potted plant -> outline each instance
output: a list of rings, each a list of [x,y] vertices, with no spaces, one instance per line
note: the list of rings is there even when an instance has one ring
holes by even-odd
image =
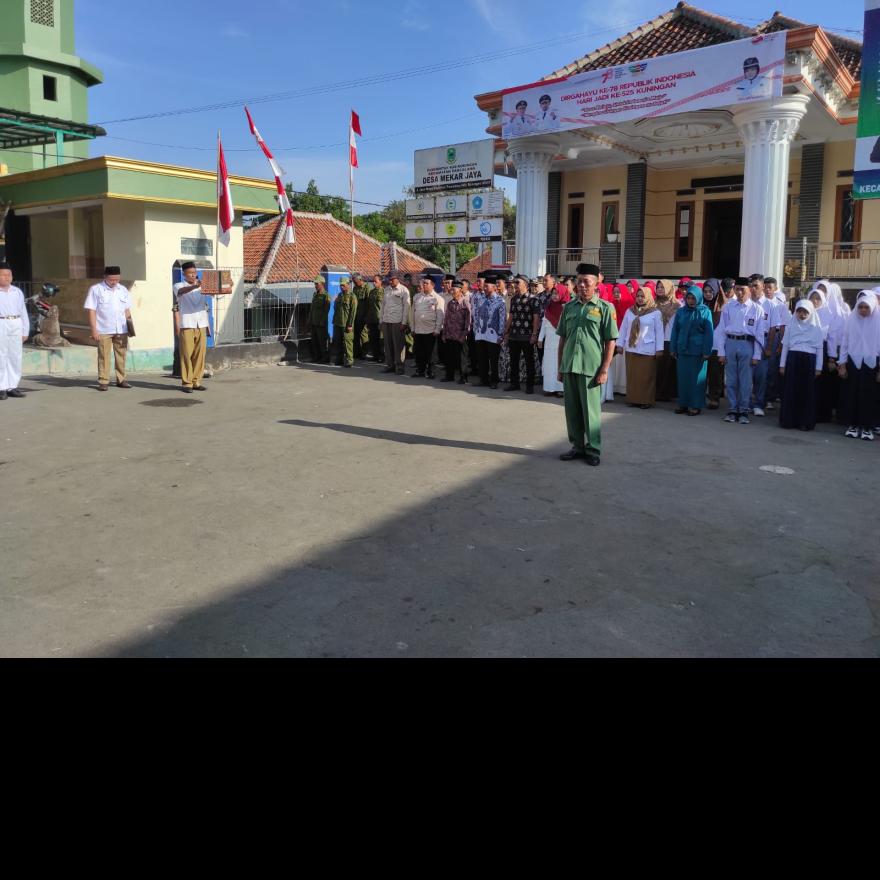
[[[615,213],[611,207],[606,208],[605,217],[605,238],[607,242],[612,243],[617,242],[619,233],[614,229],[615,225]]]

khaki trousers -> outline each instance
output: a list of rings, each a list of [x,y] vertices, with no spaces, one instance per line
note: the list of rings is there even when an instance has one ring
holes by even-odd
[[[204,373],[207,343],[207,329],[200,328],[196,329],[183,328],[180,332],[179,342],[180,346],[181,379],[184,387],[195,387],[201,385]]]
[[[128,339],[127,334],[116,334],[112,335],[101,335],[97,346],[98,354],[98,380],[101,385],[109,385],[109,370],[111,351],[113,352],[117,385],[123,383],[126,377],[126,362]]]

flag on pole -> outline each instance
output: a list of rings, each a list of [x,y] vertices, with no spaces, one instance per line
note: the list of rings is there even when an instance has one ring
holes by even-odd
[[[218,242],[228,247],[230,243],[230,230],[234,221],[234,211],[228,172],[219,131],[218,134],[218,159],[217,188],[218,206],[217,210],[218,224],[217,236]]]
[[[256,127],[248,108],[244,107],[250,130],[268,161],[272,170],[276,185],[280,210],[285,216],[286,231],[285,236],[285,242],[292,245],[295,241],[294,218],[292,208],[285,188],[281,179],[284,172],[275,159]]]
[[[356,253],[356,243],[354,219],[354,169],[359,167],[356,136],[362,136],[361,126],[358,114],[352,109],[350,123],[349,152],[350,182],[350,200],[351,222],[352,244],[352,251],[353,257]]]

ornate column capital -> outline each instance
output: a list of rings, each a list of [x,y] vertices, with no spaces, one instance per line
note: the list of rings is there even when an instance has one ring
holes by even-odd
[[[557,138],[535,136],[531,137],[511,139],[508,144],[507,150],[516,168],[534,168],[540,170],[549,170],[554,158],[559,152],[559,142]]]
[[[804,95],[791,95],[772,101],[764,102],[735,110],[733,114],[734,121],[742,136],[745,147],[767,144],[790,144],[797,132],[801,120],[806,113],[810,98]]]

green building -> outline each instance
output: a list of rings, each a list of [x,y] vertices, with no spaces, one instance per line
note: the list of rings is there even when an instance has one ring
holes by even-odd
[[[7,166],[7,173],[21,173],[88,157],[88,140],[104,133],[101,129],[88,125],[88,88],[103,82],[103,75],[99,70],[76,55],[74,32],[74,0],[0,0],[0,163]]]

